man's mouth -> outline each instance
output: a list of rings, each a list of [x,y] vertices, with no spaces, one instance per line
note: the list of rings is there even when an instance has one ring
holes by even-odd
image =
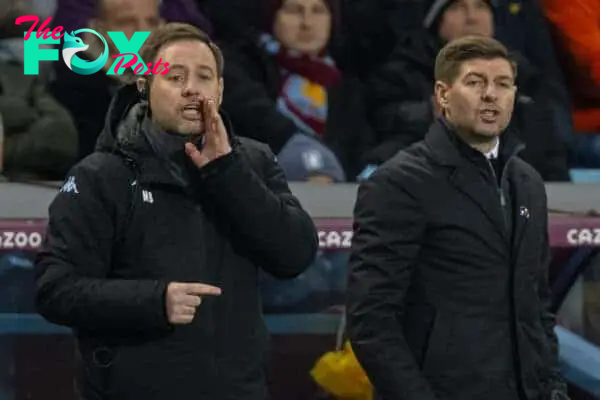
[[[495,109],[485,109],[480,111],[480,115],[481,119],[485,122],[490,123],[496,122],[496,119],[499,114],[499,111]]]
[[[182,108],[182,113],[184,118],[192,120],[198,120],[202,119],[202,112],[201,105],[199,104],[188,104]]]

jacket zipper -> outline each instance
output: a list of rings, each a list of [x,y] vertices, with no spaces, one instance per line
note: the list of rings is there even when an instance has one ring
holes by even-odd
[[[497,183],[499,182],[498,177],[496,173],[490,160],[490,159],[486,158],[488,165],[490,168],[494,181],[495,187],[498,193],[501,206],[502,206],[504,213],[504,208],[506,205],[506,201],[504,193],[502,189],[501,184]],[[506,170],[506,164],[503,168],[502,174],[500,178],[501,180],[504,173],[505,168]]]
[[[509,277],[510,275],[510,312],[513,316],[510,319],[512,350],[514,359],[518,360],[520,353],[516,323],[517,316],[515,310],[516,310],[516,306],[514,302],[514,281],[515,277],[514,273],[514,269],[511,265]],[[502,179],[508,166],[509,160],[507,160],[502,170],[501,175],[499,180],[490,159],[486,158],[494,179],[496,189],[498,192],[503,214],[505,215],[506,211],[505,209],[506,203],[504,192],[502,189]],[[515,389],[518,393],[522,391],[521,384],[522,386],[522,372],[519,363],[515,362],[515,371],[516,384]],[[510,256],[511,264],[514,263],[512,251],[513,252],[512,246],[510,246]]]

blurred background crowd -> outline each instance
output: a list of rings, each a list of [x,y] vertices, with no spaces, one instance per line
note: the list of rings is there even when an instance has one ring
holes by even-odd
[[[271,145],[291,181],[352,182],[359,180],[399,150],[421,139],[438,110],[432,99],[434,58],[444,42],[470,33],[496,37],[510,49],[518,63],[518,99],[511,127],[528,146],[521,156],[533,165],[547,181],[569,181],[574,169],[600,167],[600,3],[596,0],[571,0],[567,6],[559,0],[97,0],[2,0],[0,23],[0,113],[4,132],[2,174],[9,179],[61,180],[75,162],[93,152],[110,101],[123,76],[105,74],[114,60],[110,57],[105,69],[90,76],[73,73],[61,62],[42,62],[40,75],[23,75],[23,31],[30,25],[15,26],[17,16],[36,14],[41,22],[51,15],[50,27],[63,26],[67,32],[90,27],[98,32],[123,31],[129,39],[135,31],[149,31],[165,21],[180,21],[194,24],[210,34],[225,52],[225,94],[223,108],[232,121],[238,135],[252,137]],[[90,45],[86,55],[92,61],[100,54],[93,35],[83,40]],[[110,39],[110,52],[118,54]]]

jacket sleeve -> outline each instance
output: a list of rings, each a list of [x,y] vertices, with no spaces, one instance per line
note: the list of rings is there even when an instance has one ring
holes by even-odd
[[[208,192],[212,202],[229,223],[237,243],[243,243],[244,250],[249,253],[256,263],[273,275],[281,278],[294,277],[300,274],[314,261],[318,248],[318,237],[312,219],[289,189],[283,170],[278,166],[275,156],[266,147],[260,151],[262,170],[262,178],[252,167],[248,158],[238,149],[223,157],[212,162],[201,170],[201,178],[204,183],[203,188]]]
[[[43,246],[36,259],[36,305],[38,312],[50,322],[84,330],[116,331],[129,330],[144,331],[169,327],[164,302],[166,283],[152,280],[110,279],[110,267],[114,258],[113,245],[116,228],[115,219],[117,212],[107,197],[108,192],[100,189],[98,172],[94,172],[80,164],[72,169],[65,184],[49,207],[49,219]]]
[[[547,212],[545,215],[544,228],[545,236],[543,242],[538,288],[538,295],[542,306],[541,315],[541,320],[546,342],[545,344],[549,350],[547,354],[548,358],[544,362],[546,369],[543,379],[543,383],[548,389],[550,395],[554,392],[558,392],[565,396],[567,395],[567,387],[562,377],[559,361],[559,348],[558,339],[554,330],[556,323],[555,315],[551,311],[551,295],[548,278],[550,259],[549,234],[547,216]],[[547,397],[553,399],[556,397]]]
[[[375,390],[382,398],[398,400],[436,400],[435,396],[430,386],[420,371],[403,334],[402,319],[404,298],[410,283],[412,271],[418,255],[425,229],[425,219],[418,200],[410,192],[400,177],[392,175],[389,168],[382,167],[360,184],[354,214],[354,233],[350,261],[350,270],[347,294],[347,332],[356,356],[373,384]]]

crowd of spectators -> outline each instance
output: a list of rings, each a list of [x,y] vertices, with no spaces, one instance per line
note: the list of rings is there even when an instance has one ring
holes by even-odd
[[[595,0],[569,1],[569,12],[564,12],[560,0],[148,0],[4,0],[0,17],[0,113],[4,134],[1,173],[9,179],[61,180],[71,165],[93,152],[112,96],[127,75],[106,75],[115,58],[109,57],[105,68],[93,75],[80,75],[68,69],[65,63],[44,61],[39,75],[23,75],[23,31],[29,27],[15,25],[16,17],[35,13],[42,20],[52,16],[50,27],[61,26],[68,32],[89,27],[97,32],[122,31],[129,38],[137,31],[148,31],[165,22],[176,21],[194,24],[210,34],[225,52],[225,91],[223,109],[238,135],[252,137],[270,145],[291,181],[355,182],[407,146],[420,140],[439,110],[432,98],[434,57],[445,41],[471,34],[496,37],[509,48],[518,64],[518,98],[511,126],[527,147],[520,156],[534,166],[547,181],[569,181],[571,168],[594,168],[600,165],[600,4]],[[81,36],[89,47],[81,57],[95,60],[101,52],[94,34]],[[111,55],[118,54],[116,47],[108,40]]]

